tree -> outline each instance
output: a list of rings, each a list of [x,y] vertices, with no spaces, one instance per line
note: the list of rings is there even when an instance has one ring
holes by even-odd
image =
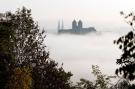
[[[108,76],[107,76],[103,74],[102,73],[99,68],[100,67],[96,65],[92,65],[92,75],[93,73],[96,78],[97,79],[93,82],[90,81],[85,79],[80,79],[80,82],[78,82],[76,88],[79,89],[107,89],[110,87],[108,86],[110,81]]]
[[[38,66],[34,67],[33,74],[33,79],[35,80],[34,83],[33,89],[70,89],[74,88],[72,87],[70,81],[70,77],[73,75],[69,72],[66,73],[62,67],[62,65],[59,69],[57,66],[58,66],[57,62],[56,64],[55,61],[47,61],[50,63],[46,64],[48,63]],[[40,75],[42,76],[39,76]]]
[[[130,84],[129,89],[135,89],[135,85],[133,85],[135,84],[131,85]]]
[[[20,67],[22,68],[17,67],[19,68],[15,68],[14,71],[13,76],[12,74],[11,79],[7,87],[7,89],[31,89],[32,87],[32,79],[31,75],[32,77],[31,73],[31,69],[29,68],[23,67],[25,68]]]
[[[132,27],[133,31],[131,31],[127,34],[123,36],[122,36],[117,40],[114,41],[115,44],[119,45],[119,49],[123,50],[122,51],[122,54],[120,58],[118,59],[117,59],[116,63],[119,65],[121,66],[117,69],[116,68],[116,73],[117,75],[122,74],[124,78],[126,78],[132,81],[133,80],[135,79],[135,39],[134,26],[135,22],[134,24],[135,19],[135,15],[132,13],[131,13],[127,15],[126,15],[122,12],[121,11],[122,16],[124,16],[125,21]]]
[[[76,88],[77,89],[96,89],[96,88],[93,82],[90,81],[82,78],[81,80],[80,78],[80,82],[77,83]]]
[[[13,74],[9,84],[9,86],[12,85],[12,87],[16,86],[16,83],[19,83],[20,81],[24,81],[26,80],[26,82],[29,81],[29,80],[21,78],[20,78],[19,82],[17,79],[19,78],[15,74],[19,71],[21,71],[20,72],[19,76],[23,76],[27,74],[25,73],[31,73],[31,74],[32,76],[32,88],[35,89],[69,89],[71,88],[70,81],[70,77],[72,76],[71,72],[65,72],[63,68],[62,67],[58,67],[58,63],[57,63],[53,60],[49,58],[49,52],[46,51],[44,43],[44,40],[46,36],[45,33],[45,31],[40,29],[38,25],[33,19],[31,16],[31,10],[29,10],[24,7],[21,9],[19,9],[14,13],[9,12],[8,17],[8,19],[6,23],[11,22],[11,27],[10,29],[11,33],[14,33],[14,39],[12,40],[14,44],[13,45],[13,49],[11,53],[15,54],[14,55],[14,63]],[[26,84],[28,84],[29,87],[29,83],[24,83],[23,82],[19,89],[25,89],[25,85]],[[24,68],[28,68],[28,70],[29,71],[24,71],[23,72]],[[30,72],[29,70],[32,69],[32,71]],[[26,88],[26,89],[30,89],[28,88]],[[19,68],[20,70],[18,70]],[[16,70],[17,68],[17,71]]]
[[[0,19],[0,89],[5,89],[6,86],[9,80],[12,73],[12,66],[14,62],[13,46],[14,44],[13,40],[14,38],[14,32],[15,31],[11,30],[12,24],[9,20],[8,17],[9,19],[9,13],[4,13],[6,14],[1,14]]]
[[[99,66],[95,65],[96,66],[92,65],[92,68],[93,72],[92,72],[96,77],[96,85],[95,83],[96,88],[101,89],[108,89],[108,85],[110,81],[108,76],[107,76],[103,74],[102,73],[99,68]]]

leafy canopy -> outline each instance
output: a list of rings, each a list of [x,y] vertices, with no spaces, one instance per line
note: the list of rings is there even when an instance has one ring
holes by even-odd
[[[124,14],[124,12],[121,12],[121,14],[124,18],[127,23],[131,26],[133,30],[129,32],[129,33],[125,35],[120,37],[119,39],[114,41],[115,44],[119,45],[119,49],[122,50],[122,53],[120,58],[118,59],[117,59],[116,63],[119,65],[121,66],[117,69],[116,70],[116,74],[119,75],[117,74],[122,74],[124,78],[128,78],[130,80],[134,80],[135,78],[135,34],[134,30],[135,26],[135,17],[134,13],[131,13],[127,15]]]

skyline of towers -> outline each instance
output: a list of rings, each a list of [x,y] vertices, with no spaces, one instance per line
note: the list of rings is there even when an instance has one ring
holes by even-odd
[[[83,28],[83,24],[81,20],[78,21],[78,22],[75,20],[73,20],[72,23],[72,30],[77,31],[77,30],[81,30]],[[64,28],[64,24],[63,20],[60,21],[59,19],[58,24],[58,30],[63,30]]]
[[[84,29],[83,24],[83,23],[80,19],[79,21],[73,20],[72,23],[72,28],[71,29],[67,28],[69,29],[64,29],[64,25],[63,21],[60,22],[59,20],[58,25],[58,33],[67,33],[80,34],[85,34],[91,32],[96,32],[96,29],[93,27],[85,27]]]

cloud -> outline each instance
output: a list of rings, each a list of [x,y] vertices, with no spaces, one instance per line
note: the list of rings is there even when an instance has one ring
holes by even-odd
[[[91,72],[91,65],[99,65],[102,71],[107,74],[110,75],[114,75],[114,72],[117,66],[116,65],[116,59],[120,57],[120,53],[121,53],[117,46],[113,44],[113,40],[114,40],[121,36],[120,35],[115,33],[109,32],[105,32],[103,33],[95,34],[81,35],[62,34],[64,35],[51,34],[49,33],[46,38],[45,43],[47,46],[47,48],[50,52],[50,57],[58,62],[59,64],[64,63],[64,66],[63,66],[66,71],[71,71],[74,75],[72,78],[73,81],[77,81],[81,78],[93,79]]]

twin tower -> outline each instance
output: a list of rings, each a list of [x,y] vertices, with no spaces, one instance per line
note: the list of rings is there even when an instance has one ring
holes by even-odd
[[[72,30],[79,31],[83,28],[83,24],[81,20],[78,21],[78,23],[75,19],[72,23]]]
[[[83,25],[82,21],[80,19],[78,22],[75,20],[73,20],[72,23],[72,28],[70,29],[64,29],[64,25],[62,20],[62,22],[61,25],[59,21],[58,26],[58,33],[61,33],[59,34],[63,33],[67,33],[80,34],[86,34],[90,32],[96,32],[96,29],[94,27],[90,27],[84,28]]]
[[[72,29],[71,30],[76,32],[76,31],[80,31],[83,28],[83,24],[81,20],[79,20],[78,22],[75,20],[72,21]],[[64,29],[64,25],[62,20],[62,23],[60,24],[60,22],[58,23],[58,30],[66,30],[66,29]],[[68,30],[68,29],[67,30]]]

